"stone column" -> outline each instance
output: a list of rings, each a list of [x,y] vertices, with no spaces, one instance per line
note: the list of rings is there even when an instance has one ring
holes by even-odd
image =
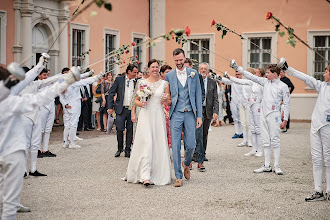
[[[150,24],[150,37],[152,38],[165,34],[165,13],[166,1],[164,0],[150,0],[151,7]],[[151,47],[151,55],[150,59],[154,58],[162,60],[165,60],[165,40],[161,38],[161,41],[156,43],[156,45]]]
[[[30,68],[33,64],[32,55],[32,18],[33,10],[32,10],[28,8],[22,8],[21,11],[21,18],[22,16],[21,23],[21,34],[22,52],[21,61],[25,61],[21,65],[25,65]]]
[[[58,42],[59,40],[59,51],[58,68],[60,71],[65,67],[69,67],[68,61],[69,57],[69,49],[68,51],[69,46],[68,41],[69,43],[68,26],[70,25],[66,25],[66,24],[69,19],[69,11],[65,8],[67,8],[68,4],[64,2],[61,2],[60,5],[60,14],[58,17],[59,30],[61,31],[65,25],[65,27],[63,31],[59,37]]]
[[[20,11],[21,5],[19,0],[15,0],[14,4],[15,18],[15,23],[14,42],[13,49],[14,57],[14,61],[19,63],[20,61],[21,63],[21,55],[22,51],[21,40],[21,13]]]

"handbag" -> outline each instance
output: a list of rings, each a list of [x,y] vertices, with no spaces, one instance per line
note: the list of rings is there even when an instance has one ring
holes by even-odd
[[[115,119],[113,118],[112,114],[110,114],[108,115],[107,126],[107,134],[110,134],[112,130],[114,123]]]
[[[94,101],[97,103],[101,103],[103,100],[101,95],[100,97],[99,97]]]
[[[98,94],[101,94],[101,85],[100,83],[96,89],[96,93]]]

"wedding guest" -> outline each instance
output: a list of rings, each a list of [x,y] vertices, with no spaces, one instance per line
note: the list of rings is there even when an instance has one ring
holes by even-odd
[[[217,90],[218,96],[219,108],[218,119],[215,121],[214,126],[217,127],[222,126],[222,121],[224,117],[223,116],[223,104],[225,100],[225,94],[224,96],[225,90],[221,82],[217,81],[216,80],[217,84]]]
[[[125,157],[130,157],[131,147],[133,135],[133,124],[131,120],[131,111],[129,108],[134,89],[136,83],[136,79],[135,79],[138,69],[135,65],[131,64],[127,66],[126,75],[116,77],[114,82],[110,89],[109,93],[107,106],[108,110],[108,114],[112,114],[115,110],[116,116],[115,123],[117,131],[117,137],[118,149],[116,153],[115,152],[115,157],[119,157],[123,150],[123,146],[124,142],[123,137],[123,133],[126,127],[126,138]],[[116,94],[116,100],[113,99]]]
[[[229,124],[234,125],[234,121],[232,117],[231,108],[231,104],[230,106],[231,100],[231,85],[225,85],[225,98],[226,106],[225,110],[226,112],[226,116],[224,118],[224,122],[225,124],[227,119],[229,120]]]
[[[92,86],[93,99],[92,106],[92,111],[96,116],[97,126],[97,130],[100,131],[101,129],[100,113],[100,109],[101,103],[96,103],[97,98],[98,99],[102,99],[101,91],[101,83],[104,77],[100,77],[102,78],[98,81],[93,83]],[[98,92],[99,89],[99,94]],[[104,128],[103,126],[102,129]]]
[[[217,120],[219,111],[219,106],[217,89],[217,85],[216,81],[208,77],[210,68],[208,63],[200,63],[199,66],[199,72],[202,76],[205,90],[205,97],[206,97],[203,103],[202,102],[203,110],[203,146],[204,152],[197,152],[197,157],[198,167],[200,171],[202,166],[204,168],[203,161],[208,161],[208,160],[205,155],[206,155],[207,143],[209,127],[210,127],[211,122],[212,118],[214,121]]]
[[[111,72],[107,72],[104,77],[104,81],[102,81],[101,85],[101,89],[102,101],[100,109],[100,114],[103,114],[103,118],[104,132],[107,132],[107,122],[108,118],[107,109],[107,103],[109,92],[110,89],[113,83],[113,75]]]
[[[139,79],[143,77],[143,75],[142,71],[138,71],[137,75],[136,76],[137,79]]]
[[[163,102],[163,108],[165,116],[166,122],[166,127],[167,135],[168,145],[170,149],[171,147],[171,142],[170,125],[169,114],[170,106]],[[160,76],[162,80],[165,80],[165,77],[168,72],[172,70],[172,67],[168,65],[163,65],[160,69]]]

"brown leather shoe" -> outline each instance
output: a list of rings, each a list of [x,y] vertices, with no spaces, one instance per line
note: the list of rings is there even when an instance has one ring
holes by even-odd
[[[205,170],[205,168],[203,164],[199,163],[198,162],[197,170],[198,168],[199,172],[204,172]]]
[[[183,183],[182,179],[177,179],[174,185],[172,186],[176,187],[180,187],[184,184]]]
[[[191,179],[190,178],[190,171],[189,167],[184,164],[184,162],[182,162],[182,166],[184,167],[184,175],[187,180]]]

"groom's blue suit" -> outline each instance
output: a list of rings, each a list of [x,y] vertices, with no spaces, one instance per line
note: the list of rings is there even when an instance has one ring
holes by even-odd
[[[194,69],[186,68],[187,79],[184,88],[181,84],[178,78],[176,68],[165,75],[165,80],[169,82],[170,86],[171,98],[172,103],[169,114],[170,119],[171,133],[171,141],[173,156],[173,160],[175,172],[176,179],[182,179],[183,176],[181,168],[181,156],[180,152],[181,148],[181,139],[182,129],[184,132],[184,137],[187,145],[185,152],[185,160],[184,162],[186,166],[189,166],[191,162],[193,153],[196,145],[195,133],[196,127],[196,118],[202,118],[202,94],[198,74]]]

